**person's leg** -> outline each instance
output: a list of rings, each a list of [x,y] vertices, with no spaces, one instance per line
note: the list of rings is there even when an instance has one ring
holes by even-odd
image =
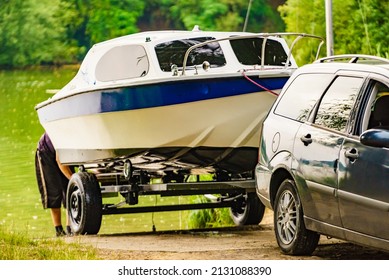
[[[58,236],[66,235],[65,231],[63,229],[61,219],[61,208],[51,208],[50,210],[53,224],[55,228],[56,234]]]
[[[37,149],[35,160],[37,182],[41,196],[41,199],[44,210],[45,209],[49,208],[51,213],[52,222],[55,228],[56,235],[59,236],[66,234],[62,227],[61,218],[61,206],[66,195],[66,189],[68,181],[66,177],[62,173],[58,166],[55,156],[49,151],[38,151]]]
[[[51,210],[51,215],[53,223],[54,226],[58,226],[62,225],[61,220],[61,209],[59,208],[53,208],[49,209]]]

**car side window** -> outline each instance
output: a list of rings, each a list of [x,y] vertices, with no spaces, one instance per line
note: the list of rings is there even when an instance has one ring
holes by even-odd
[[[326,89],[333,78],[332,74],[321,74],[302,74],[296,77],[289,86],[281,98],[275,110],[275,114],[279,115],[302,122],[307,121],[310,113]]]
[[[363,78],[357,77],[340,76],[336,78],[327,91],[321,101],[317,111],[314,123],[321,126],[341,132],[346,132],[347,124],[356,99],[363,83]]]
[[[375,81],[373,84],[370,97],[369,99],[367,108],[364,115],[362,131],[372,128],[389,127],[389,114],[387,113],[389,106],[389,87],[381,82]]]

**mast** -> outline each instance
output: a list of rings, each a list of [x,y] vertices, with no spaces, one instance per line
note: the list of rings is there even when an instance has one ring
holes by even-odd
[[[252,0],[249,1],[249,2],[247,11],[245,20],[243,30],[243,32],[245,32],[247,27],[249,17],[250,13],[251,6],[252,4]]]

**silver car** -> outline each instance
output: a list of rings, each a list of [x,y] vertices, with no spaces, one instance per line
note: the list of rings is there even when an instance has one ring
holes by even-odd
[[[320,234],[383,250],[389,251],[389,60],[376,57],[360,55],[344,55],[325,58],[311,64],[299,68],[287,82],[264,122],[261,137],[259,161],[255,169],[257,194],[264,205],[274,210],[274,225],[276,238],[279,246],[285,254],[304,255],[311,254],[317,246]]]

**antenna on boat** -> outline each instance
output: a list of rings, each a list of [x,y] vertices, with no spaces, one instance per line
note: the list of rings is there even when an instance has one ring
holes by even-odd
[[[249,0],[248,8],[247,11],[245,20],[243,30],[243,32],[245,32],[247,27],[249,16],[251,8],[252,2],[252,0]]]

